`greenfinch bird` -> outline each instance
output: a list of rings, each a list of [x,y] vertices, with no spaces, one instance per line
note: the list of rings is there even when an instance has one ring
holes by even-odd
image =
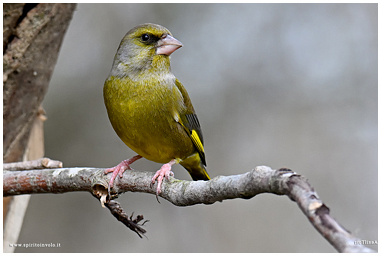
[[[172,73],[170,66],[170,55],[182,46],[181,42],[174,38],[168,29],[159,25],[147,23],[131,29],[123,38],[117,51],[109,77],[105,81],[103,92],[105,104],[110,122],[120,139],[138,155],[123,161],[116,166],[105,170],[105,174],[112,172],[109,187],[113,187],[113,183],[117,176],[123,177],[124,171],[128,170],[133,162],[143,157],[154,162],[165,163],[155,174],[152,179],[151,186],[157,181],[156,195],[160,194],[162,181],[172,175],[171,166],[178,163],[186,169],[194,180],[209,180],[210,178],[206,170],[206,163],[201,128],[196,114],[186,89]]]

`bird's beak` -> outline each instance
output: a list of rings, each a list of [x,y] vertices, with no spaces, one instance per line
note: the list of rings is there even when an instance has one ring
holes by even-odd
[[[171,54],[176,50],[181,47],[182,47],[182,43],[178,40],[170,35],[165,35],[165,36],[161,38],[158,42],[157,46],[156,53],[160,55],[161,54],[170,56],[169,55]]]

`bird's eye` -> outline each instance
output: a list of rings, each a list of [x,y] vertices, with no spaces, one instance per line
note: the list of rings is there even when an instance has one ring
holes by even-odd
[[[150,38],[151,37],[147,34],[143,34],[141,37],[141,38],[143,42],[147,42]]]

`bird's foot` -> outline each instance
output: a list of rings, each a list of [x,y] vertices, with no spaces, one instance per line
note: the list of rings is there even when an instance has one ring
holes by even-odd
[[[156,197],[158,200],[158,196],[161,192],[161,185],[164,178],[169,179],[169,177],[174,175],[174,174],[171,170],[172,164],[173,166],[176,162],[176,160],[174,159],[169,162],[170,163],[165,164],[156,172],[151,181],[151,187],[154,183],[155,185],[156,179],[158,183],[157,184]]]
[[[114,180],[115,180],[118,174],[119,174],[120,178],[124,177],[123,176],[123,174],[126,170],[130,170],[131,169],[130,164],[143,157],[139,155],[138,155],[128,159],[124,160],[116,166],[111,168],[106,169],[103,174],[107,174],[112,172],[112,175],[109,182],[109,190],[112,186],[113,187]]]

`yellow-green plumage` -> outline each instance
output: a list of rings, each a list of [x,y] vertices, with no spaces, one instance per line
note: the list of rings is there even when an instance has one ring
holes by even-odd
[[[174,159],[188,170],[194,180],[210,180],[205,168],[206,164],[201,130],[193,107],[188,94],[183,86],[170,71],[170,63],[169,54],[156,54],[163,38],[171,38],[171,33],[164,27],[152,24],[143,24],[129,31],[123,39],[114,60],[114,64],[110,75],[107,79],[104,86],[104,99],[110,121],[114,129],[123,142],[142,157],[155,162],[167,163]],[[148,34],[152,40],[145,42],[142,38],[143,34]]]

